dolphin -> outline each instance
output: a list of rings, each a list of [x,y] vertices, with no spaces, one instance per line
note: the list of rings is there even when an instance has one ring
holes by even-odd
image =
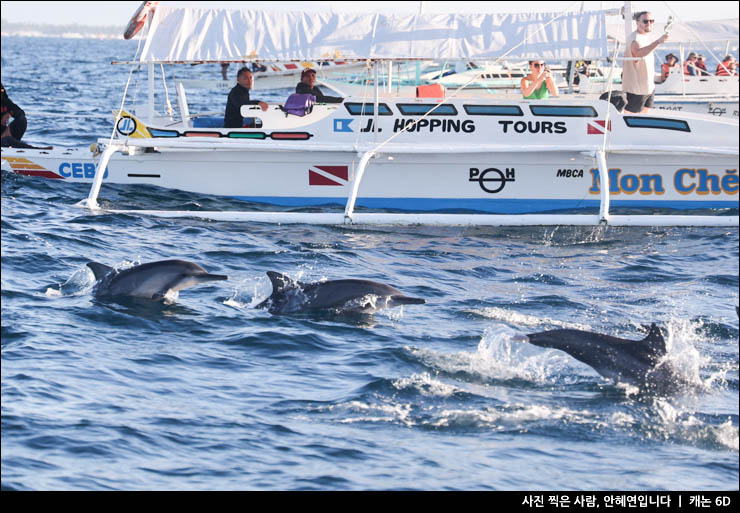
[[[517,338],[537,346],[562,350],[578,360],[594,368],[600,375],[618,382],[628,383],[638,387],[642,391],[655,392],[661,394],[671,393],[687,384],[666,359],[666,344],[660,328],[653,323],[644,339],[635,341],[592,332],[572,329],[560,329],[530,334]]]
[[[140,265],[127,269],[119,271],[109,266],[95,262],[90,262],[86,264],[92,271],[97,281],[93,290],[94,296],[131,296],[157,300],[163,299],[169,291],[177,292],[186,288],[206,282],[221,280],[227,280],[227,276],[222,275],[210,274],[200,266],[191,262],[180,260],[164,260]]]
[[[290,313],[309,310],[334,309],[344,312],[370,313],[383,308],[388,308],[408,304],[425,304],[424,299],[405,296],[402,292],[391,286],[373,281],[356,279],[347,279],[323,281],[312,283],[305,283],[291,279],[286,275],[269,270],[267,274],[273,286],[273,293],[255,308],[267,308],[271,314]]]

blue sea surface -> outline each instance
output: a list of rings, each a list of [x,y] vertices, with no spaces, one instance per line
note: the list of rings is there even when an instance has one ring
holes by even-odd
[[[522,228],[324,227],[156,218],[86,211],[74,205],[88,194],[88,186],[2,173],[2,490],[554,490],[738,490],[738,228]],[[28,112],[27,142],[84,147],[110,134],[113,119],[75,117],[108,113],[118,108],[131,65],[110,65],[110,61],[132,59],[137,42],[2,37],[2,80],[12,99]],[[513,336],[550,329],[577,328],[638,340],[645,336],[640,326],[655,322],[667,329],[668,358],[692,387],[670,397],[649,396],[610,381],[563,352],[518,342]],[[428,303],[380,311],[372,315],[310,314],[276,315],[254,307],[270,294],[269,269],[303,280],[362,278],[388,283]],[[172,258],[190,260],[230,280],[187,289],[163,302],[93,298],[89,260],[119,267]],[[105,205],[232,208],[235,201],[156,188],[103,184],[100,199]],[[165,68],[173,102],[175,73],[192,78],[221,78],[218,65]],[[205,91],[193,97],[199,108],[221,110],[227,92]],[[144,98],[146,69],[132,79],[132,94]]]

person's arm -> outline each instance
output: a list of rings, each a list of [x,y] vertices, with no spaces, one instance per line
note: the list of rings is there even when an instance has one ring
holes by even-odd
[[[526,97],[531,95],[541,85],[542,81],[540,78],[536,81],[530,81],[527,77],[523,77],[521,81],[520,85],[523,96]]]
[[[241,104],[244,105],[258,105],[265,112],[268,108],[268,104],[262,101],[254,99],[254,100],[251,99]]]
[[[557,87],[554,82],[552,75],[549,69],[547,69],[545,73],[547,88],[551,96],[558,96],[559,92]]]
[[[3,116],[4,120],[3,125],[8,120],[4,117],[8,114],[15,119],[20,117],[25,116],[25,112],[8,97],[7,94],[4,94],[2,100],[3,107],[5,107],[6,112]]]
[[[657,47],[668,39],[668,34],[663,34],[660,38],[644,47],[640,47],[638,42],[635,40],[633,40],[630,46],[630,51],[633,57],[641,58],[646,56],[653,52]]]
[[[317,102],[328,103],[342,103],[345,98],[325,95],[316,87],[313,89],[318,93],[317,98]]]
[[[316,103],[339,103],[343,102],[344,98],[324,95],[319,88],[315,86],[311,89],[307,84],[299,83],[296,89],[296,94],[309,94],[313,95],[316,99]]]

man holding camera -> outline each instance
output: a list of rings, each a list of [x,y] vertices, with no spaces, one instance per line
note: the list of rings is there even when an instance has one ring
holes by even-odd
[[[654,52],[657,47],[668,39],[667,32],[654,40],[651,36],[655,21],[650,11],[643,11],[635,14],[634,18],[637,23],[637,30],[630,35],[625,48],[625,58],[622,77],[623,89],[627,97],[627,105],[624,110],[634,113],[647,113],[653,105],[655,84],[655,75]]]

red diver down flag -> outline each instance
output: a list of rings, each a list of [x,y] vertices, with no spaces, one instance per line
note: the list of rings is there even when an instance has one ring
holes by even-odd
[[[325,166],[312,166],[309,170],[309,186],[343,186],[348,184],[348,166]]]
[[[604,128],[606,124],[606,120],[589,120],[587,123],[587,134],[597,134],[604,135]],[[609,122],[607,130],[611,132],[611,120]]]

